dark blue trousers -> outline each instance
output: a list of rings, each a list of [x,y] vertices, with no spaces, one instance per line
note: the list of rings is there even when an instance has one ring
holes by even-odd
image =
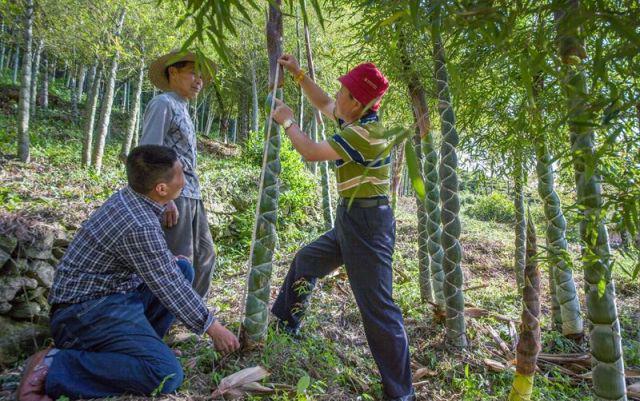
[[[401,398],[412,394],[412,385],[408,342],[400,310],[392,299],[392,259],[395,241],[395,222],[392,209],[387,205],[368,208],[346,207],[338,206],[335,227],[299,251],[295,256],[280,292],[272,308],[272,313],[294,330],[298,329],[312,290],[317,280],[327,275],[341,265],[345,266],[353,293],[361,314],[368,344],[379,369],[385,392],[389,398]]]
[[[126,293],[119,293],[71,305],[54,312],[51,321],[51,330],[56,346],[60,351],[55,355],[46,380],[45,392],[54,400],[64,395],[71,399],[84,398],[100,398],[124,394],[149,395],[162,385],[161,394],[175,391],[183,381],[183,371],[173,352],[162,340],[174,320],[174,316],[159,302],[146,285],[141,285],[137,290]],[[192,283],[194,276],[193,267],[187,261],[179,260],[178,264],[185,278]]]

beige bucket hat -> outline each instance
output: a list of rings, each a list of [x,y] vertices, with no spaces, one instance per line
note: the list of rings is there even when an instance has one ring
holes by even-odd
[[[196,63],[196,68],[201,71],[204,86],[208,85],[212,79],[212,73],[216,71],[215,64],[209,59],[205,57],[198,57],[193,51],[182,51],[179,49],[175,49],[155,60],[149,67],[149,77],[152,84],[162,91],[169,91],[170,89],[169,82],[165,73],[165,70],[170,66],[181,61],[191,61]]]

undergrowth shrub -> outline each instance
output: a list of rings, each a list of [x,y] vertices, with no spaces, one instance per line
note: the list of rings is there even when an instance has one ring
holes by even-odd
[[[499,192],[495,192],[491,194],[477,197],[473,203],[470,203],[465,212],[470,216],[482,221],[492,221],[506,223],[515,222],[515,209],[512,200],[505,195]]]

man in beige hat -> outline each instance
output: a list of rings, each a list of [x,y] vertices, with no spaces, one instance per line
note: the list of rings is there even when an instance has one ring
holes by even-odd
[[[152,83],[163,92],[150,101],[144,113],[142,138],[140,144],[153,144],[167,146],[175,150],[183,166],[186,183],[180,197],[168,203],[161,218],[168,247],[176,255],[183,255],[192,260],[195,271],[193,287],[200,296],[206,297],[208,291],[215,262],[215,252],[206,214],[202,200],[197,172],[196,135],[192,120],[188,111],[188,101],[194,99],[211,78],[212,62],[206,59],[201,60],[192,52],[173,51],[159,58],[150,65],[149,76]]]

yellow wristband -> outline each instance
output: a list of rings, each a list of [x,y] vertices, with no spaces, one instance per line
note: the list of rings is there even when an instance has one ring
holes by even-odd
[[[302,82],[305,76],[305,71],[302,69],[300,69],[300,70],[294,77],[295,82],[299,84]]]

